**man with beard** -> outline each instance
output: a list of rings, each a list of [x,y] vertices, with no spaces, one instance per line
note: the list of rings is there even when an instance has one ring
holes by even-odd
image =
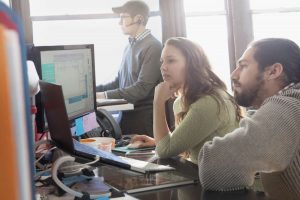
[[[249,118],[241,120],[240,127],[223,137],[216,137],[210,142],[206,142],[199,153],[199,174],[201,183],[204,189],[211,190],[228,191],[242,189],[252,185],[254,181],[254,174],[260,173],[265,192],[274,199],[300,199],[300,51],[299,46],[290,40],[278,38],[268,38],[251,43],[238,62],[237,67],[232,73],[233,87],[236,101],[242,106],[248,107],[252,106],[258,110]]]

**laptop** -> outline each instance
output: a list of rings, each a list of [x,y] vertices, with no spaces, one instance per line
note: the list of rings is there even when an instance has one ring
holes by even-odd
[[[129,169],[135,171],[143,173],[161,171],[174,170],[174,168],[169,166],[161,165],[157,164],[125,157],[118,156],[110,152],[103,151],[81,143],[74,139],[73,139],[69,125],[69,122],[63,95],[62,86],[55,84],[42,81],[39,82],[42,96],[42,102],[44,106],[49,129],[51,138],[57,147],[61,149],[71,155],[77,157],[93,160],[98,156],[100,157],[100,162],[106,164],[117,166],[125,169]]]

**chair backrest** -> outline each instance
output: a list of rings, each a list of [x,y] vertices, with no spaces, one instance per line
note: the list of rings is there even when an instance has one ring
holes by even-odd
[[[167,122],[170,130],[173,131],[175,128],[175,118],[173,110],[173,106],[175,99],[169,99],[166,103],[165,111],[166,113]]]

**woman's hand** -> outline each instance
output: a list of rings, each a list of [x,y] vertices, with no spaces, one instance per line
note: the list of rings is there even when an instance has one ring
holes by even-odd
[[[134,146],[132,147],[137,148],[152,147],[156,146],[154,138],[148,137],[150,136],[142,135],[137,135],[133,136],[131,140],[129,145]]]
[[[154,99],[154,103],[164,103],[169,99],[173,97],[174,97],[175,92],[178,90],[178,87],[173,86],[168,82],[162,82],[156,86],[155,89]]]

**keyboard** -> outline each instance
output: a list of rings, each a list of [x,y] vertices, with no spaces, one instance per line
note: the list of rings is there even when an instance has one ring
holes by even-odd
[[[155,172],[171,170],[174,170],[174,168],[169,166],[161,165],[135,159],[126,157],[118,156],[110,152],[108,152],[98,149],[82,144],[75,140],[73,140],[74,146],[75,151],[80,152],[91,155],[96,155],[100,156],[101,161],[103,159],[110,161],[106,163],[116,164],[119,163],[117,166],[123,167],[121,166],[130,167],[131,170],[142,173]]]
[[[130,164],[133,171],[137,171],[142,173],[153,172],[166,171],[170,170],[174,170],[174,168],[169,166],[161,165],[145,161],[134,159],[132,158],[119,156],[122,160]]]

